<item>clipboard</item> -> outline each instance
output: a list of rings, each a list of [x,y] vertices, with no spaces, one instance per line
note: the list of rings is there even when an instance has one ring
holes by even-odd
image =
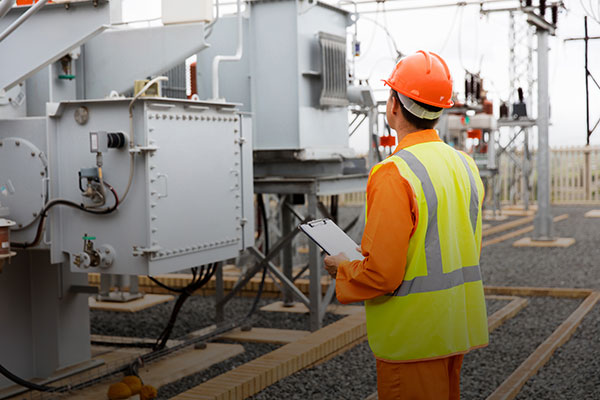
[[[328,254],[333,255],[340,253],[344,253],[350,260],[361,260],[365,258],[356,248],[360,246],[354,242],[343,230],[330,219],[319,219],[299,225],[299,229],[304,233]]]

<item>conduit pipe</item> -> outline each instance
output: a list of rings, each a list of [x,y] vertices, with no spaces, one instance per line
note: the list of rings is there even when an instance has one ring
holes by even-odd
[[[219,65],[221,61],[237,61],[241,60],[243,52],[243,35],[241,3],[241,0],[237,0],[237,10],[238,32],[238,44],[237,49],[235,55],[231,56],[218,55],[214,57],[212,67],[212,99],[216,101],[224,100],[219,98]]]
[[[15,3],[15,0],[0,0],[0,19],[5,16]]]
[[[49,0],[40,0],[32,6],[22,15],[3,31],[0,35],[0,42],[1,42],[22,24],[33,15],[43,7]]]

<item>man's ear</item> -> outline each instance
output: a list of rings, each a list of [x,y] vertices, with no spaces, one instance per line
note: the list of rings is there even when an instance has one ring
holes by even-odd
[[[396,96],[392,96],[392,105],[391,110],[394,115],[398,114],[401,111],[399,107],[401,106],[397,97]]]

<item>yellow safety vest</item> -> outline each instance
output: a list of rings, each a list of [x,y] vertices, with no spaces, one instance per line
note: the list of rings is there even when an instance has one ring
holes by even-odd
[[[484,190],[477,168],[473,160],[442,142],[426,142],[402,149],[373,168],[372,175],[382,163],[394,162],[401,174],[411,185],[416,196],[419,212],[418,226],[410,240],[406,260],[398,260],[399,264],[407,263],[403,283],[394,292],[365,302],[369,344],[376,357],[387,360],[402,361],[433,359],[465,352],[488,343],[487,316],[479,262],[481,239],[481,208]]]

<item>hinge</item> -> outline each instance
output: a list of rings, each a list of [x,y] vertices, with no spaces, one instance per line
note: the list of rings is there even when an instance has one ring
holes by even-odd
[[[131,153],[137,153],[154,152],[158,150],[160,148],[154,145],[150,145],[148,146],[137,146],[128,150]]]
[[[162,249],[160,246],[156,245],[148,248],[135,246],[134,246],[132,252],[133,256],[138,256],[151,255],[158,252]]]

